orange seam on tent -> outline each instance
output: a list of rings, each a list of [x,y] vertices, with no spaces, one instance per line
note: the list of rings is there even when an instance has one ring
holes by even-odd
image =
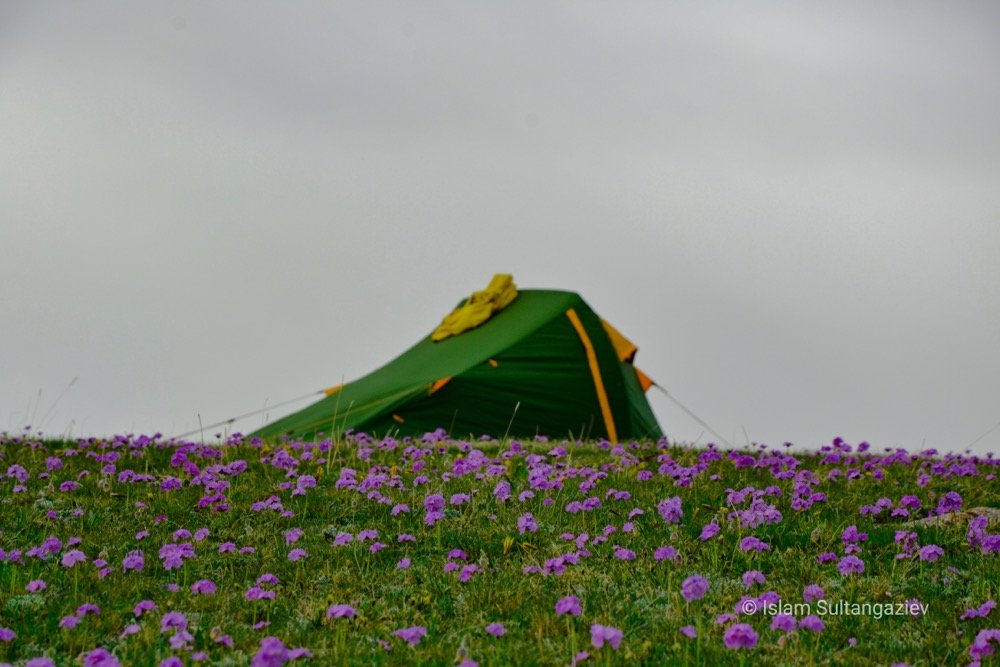
[[[406,422],[404,418],[397,414],[392,414],[392,419],[398,423],[402,424]]]
[[[637,367],[633,367],[641,387],[644,392],[648,391],[655,383],[652,379]]]
[[[601,409],[609,439],[613,443],[617,443],[617,434],[606,391],[601,377],[596,354],[591,341],[574,309],[570,308],[566,311],[566,315],[574,327],[584,346],[594,382],[599,404]]]
[[[634,358],[638,350],[637,346],[623,335],[608,322],[602,319],[601,322],[613,345],[620,361],[626,361],[631,362]]]
[[[328,388],[323,390],[326,395],[328,396],[332,395],[336,393],[342,389],[344,385],[340,384],[341,385],[332,386]]]
[[[449,376],[440,379],[434,382],[431,386],[430,390],[429,395],[433,395],[435,393],[447,384],[452,378]]]

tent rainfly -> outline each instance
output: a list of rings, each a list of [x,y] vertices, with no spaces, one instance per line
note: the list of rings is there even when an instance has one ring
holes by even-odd
[[[475,293],[447,316],[436,331],[379,369],[352,382],[327,389],[323,398],[306,408],[268,424],[251,435],[267,439],[285,436],[300,439],[335,437],[350,429],[376,435],[417,436],[442,428],[454,437],[489,435],[523,437],[542,435],[553,437],[624,439],[658,438],[663,435],[644,393],[654,383],[632,363],[638,348],[595,313],[577,293],[547,290],[516,290],[510,275],[498,274],[487,289]]]

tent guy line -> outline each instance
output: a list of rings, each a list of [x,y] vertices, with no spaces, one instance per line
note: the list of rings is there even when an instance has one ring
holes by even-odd
[[[419,436],[448,424],[449,436],[505,433],[504,437],[558,436],[564,434],[576,439],[605,438],[615,444],[621,439],[659,439],[663,434],[644,393],[654,386],[723,444],[733,447],[724,437],[633,364],[638,347],[594,311],[574,292],[550,290],[518,290],[509,274],[496,274],[486,289],[475,292],[446,316],[432,334],[380,368],[360,378],[212,424],[210,430],[308,398],[324,396],[313,404],[261,427],[248,435],[266,438],[291,437],[306,439],[327,435],[335,438],[350,430],[386,435]],[[176,437],[183,438],[206,430],[202,427]]]
[[[317,391],[312,391],[307,394],[272,405],[249,412],[245,413],[196,429],[181,434],[176,436],[171,436],[169,439],[178,440],[209,430],[230,425],[238,421],[262,414],[271,410],[289,405],[317,396],[325,394],[328,389],[322,389]]]
[[[208,430],[231,425],[238,421],[262,414],[274,409],[299,402],[320,395],[329,395],[330,388],[319,390],[269,406],[239,415],[174,436],[169,437],[173,440],[179,440]],[[729,448],[733,448],[730,442],[683,404],[672,394],[658,383],[651,384],[701,426],[711,433]],[[979,438],[984,437],[1000,426],[999,423]]]
[[[718,438],[724,444],[731,449],[734,448],[731,443],[679,401],[669,392],[663,387],[654,381],[652,385],[661,392],[676,405],[700,425]]]
[[[646,396],[653,380],[632,364],[638,347],[597,314],[577,293],[559,290],[518,290],[509,274],[497,274],[487,288],[473,293],[443,318],[439,327],[380,368],[338,387],[312,405],[270,423],[248,435],[262,438],[340,436],[349,429],[374,435],[421,436],[451,424],[452,436],[502,433],[509,429],[510,437],[559,436],[566,434],[579,439],[659,439],[663,434]]]

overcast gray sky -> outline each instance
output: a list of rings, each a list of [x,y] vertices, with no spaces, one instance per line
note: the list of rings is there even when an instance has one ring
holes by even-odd
[[[361,376],[426,335],[461,297],[486,285],[494,272],[512,272],[520,287],[573,289],[640,346],[637,364],[730,440],[819,447],[839,435],[853,443],[960,450],[1000,420],[1000,10],[996,2],[624,3],[7,2],[0,11],[0,431],[38,424],[49,434],[178,433],[205,424]],[[674,440],[715,440],[663,396],[650,395],[661,424]],[[974,447],[979,452],[1000,450],[999,428]],[[261,424],[258,417],[237,425],[245,432]]]

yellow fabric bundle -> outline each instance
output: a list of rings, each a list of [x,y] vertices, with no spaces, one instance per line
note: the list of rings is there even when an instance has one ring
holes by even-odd
[[[500,311],[512,302],[518,293],[511,274],[495,274],[486,289],[473,293],[466,303],[457,308],[444,318],[438,328],[431,335],[432,340],[437,342],[478,326],[485,322],[496,312]]]

